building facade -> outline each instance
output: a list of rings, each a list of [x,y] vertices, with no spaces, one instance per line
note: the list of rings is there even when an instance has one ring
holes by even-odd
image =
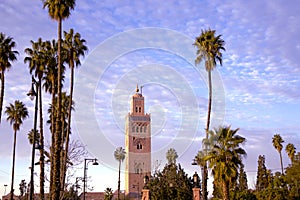
[[[151,171],[151,119],[150,114],[145,113],[144,98],[137,85],[135,94],[131,97],[130,108],[130,112],[127,114],[126,119],[125,128],[126,132],[125,139],[125,149],[127,154],[126,159],[125,185],[126,194],[131,197],[135,197],[139,198],[142,190],[144,186],[144,178],[146,175],[150,177]]]

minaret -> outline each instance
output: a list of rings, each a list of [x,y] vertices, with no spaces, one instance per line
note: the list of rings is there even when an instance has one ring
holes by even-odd
[[[135,94],[131,98],[130,107],[130,111],[126,117],[126,123],[125,127],[126,133],[125,139],[126,151],[127,156],[126,157],[125,185],[127,195],[138,197],[140,194],[144,186],[144,178],[147,174],[150,178],[151,170],[151,121],[150,114],[145,113],[144,103],[144,99],[143,95],[139,91],[138,85]]]

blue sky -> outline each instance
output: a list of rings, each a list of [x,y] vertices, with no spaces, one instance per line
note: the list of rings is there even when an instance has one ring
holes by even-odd
[[[279,132],[285,141],[284,145],[290,142],[300,149],[299,129],[300,99],[300,45],[299,34],[300,7],[296,0],[286,1],[170,1],[105,1],[87,0],[78,2],[69,19],[63,23],[63,29],[67,31],[72,28],[87,40],[89,51],[76,74],[75,100],[76,110],[73,120],[73,139],[79,139],[87,148],[92,158],[97,157],[102,165],[95,167],[89,166],[88,173],[91,177],[89,185],[99,192],[107,187],[117,188],[117,163],[113,158],[113,150],[119,146],[124,146],[124,119],[129,110],[129,99],[135,90],[136,84],[144,85],[143,94],[146,99],[146,111],[152,115],[152,134],[153,164],[158,160],[164,167],[165,161],[164,156],[167,149],[173,147],[178,151],[179,156],[178,160],[190,175],[198,169],[190,165],[192,159],[197,152],[204,134],[207,106],[207,93],[206,74],[202,64],[194,66],[195,49],[192,45],[194,38],[200,34],[201,30],[209,27],[216,30],[226,42],[226,51],[223,55],[223,66],[214,70],[214,97],[213,126],[230,125],[234,128],[240,128],[239,134],[247,138],[245,148],[248,155],[245,161],[249,186],[254,187],[258,155],[262,154],[266,155],[266,164],[268,168],[276,170],[280,167],[278,154],[273,147],[271,141],[273,135]],[[26,121],[18,134],[15,185],[15,191],[23,178],[29,182],[30,148],[26,135],[33,125],[33,104],[26,95],[30,87],[31,79],[28,68],[24,63],[24,49],[30,45],[30,39],[35,41],[40,37],[47,41],[57,37],[57,23],[49,18],[47,11],[42,9],[42,1],[3,0],[0,4],[0,31],[14,38],[20,55],[10,71],[6,75],[4,107],[16,99],[22,100],[29,109],[30,118]],[[4,191],[4,184],[10,184],[12,141],[12,130],[4,114],[0,130],[0,196]],[[83,175],[83,164],[74,169],[77,177]],[[44,94],[45,109],[50,101],[49,96]],[[290,162],[284,152],[283,160],[286,167]],[[46,135],[49,142],[49,131]],[[67,78],[65,86],[69,83]]]

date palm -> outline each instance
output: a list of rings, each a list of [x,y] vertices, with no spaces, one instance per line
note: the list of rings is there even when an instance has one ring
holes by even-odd
[[[34,129],[31,129],[28,134],[28,139],[30,144],[33,144],[34,142]],[[40,133],[37,131],[36,130],[36,134],[35,138],[36,136],[35,143],[35,144],[39,142],[40,137]]]
[[[209,90],[208,107],[207,119],[206,128],[206,139],[208,139],[208,137],[210,126],[211,111],[212,99],[212,87],[211,72],[216,66],[218,61],[221,66],[222,64],[222,52],[220,51],[225,51],[224,47],[225,43],[223,39],[221,39],[221,35],[215,35],[216,30],[207,29],[209,30],[202,30],[200,36],[196,37],[195,41],[193,45],[197,48],[195,63],[196,65],[199,64],[203,59],[205,62],[205,68],[208,73],[208,86]],[[204,172],[204,182],[205,188],[203,189],[207,190],[207,178],[208,174],[207,170],[205,171]],[[207,200],[207,191],[203,194],[203,200]],[[207,149],[207,147],[204,148]]]
[[[215,135],[218,135],[218,139],[215,143],[213,147],[204,158],[205,161],[208,161],[208,168],[212,169],[212,173],[217,184],[222,186],[222,190],[223,196],[223,200],[229,200],[229,184],[232,179],[236,179],[238,175],[238,170],[242,163],[241,157],[247,155],[244,149],[239,146],[245,142],[245,138],[241,137],[242,136],[237,135],[238,129],[233,130],[229,127],[221,127],[218,129],[214,130]]]
[[[280,135],[281,134],[275,134],[272,139],[272,142],[274,147],[278,152],[280,157],[280,161],[282,173],[283,175],[283,167],[282,156],[282,152],[281,154],[283,147],[282,143],[284,143],[284,141]]]
[[[68,64],[71,71],[70,76],[70,96],[69,94],[70,99],[68,107],[68,124],[66,137],[65,144],[65,152],[64,157],[62,161],[62,173],[63,171],[62,180],[62,190],[64,190],[64,186],[66,171],[67,157],[69,149],[69,137],[71,129],[71,114],[72,108],[74,77],[74,67],[77,67],[81,65],[80,58],[80,57],[85,55],[85,53],[88,49],[86,45],[84,44],[87,42],[83,39],[81,39],[81,35],[77,33],[76,32],[74,36],[74,30],[70,29],[69,33],[64,31],[64,40],[62,45],[66,61]]]
[[[50,17],[58,22],[58,64],[57,97],[58,97],[57,104],[57,111],[58,109],[55,128],[55,143],[51,145],[54,150],[54,161],[50,165],[54,165],[53,170],[53,178],[50,184],[50,192],[53,199],[59,199],[61,186],[60,179],[61,175],[60,172],[61,164],[61,160],[60,156],[62,139],[61,136],[62,132],[60,119],[61,117],[61,103],[62,81],[62,60],[61,56],[62,30],[62,21],[66,19],[71,15],[71,10],[75,9],[75,0],[59,0],[61,1],[53,0],[42,0],[43,4],[43,7],[48,9],[48,13]]]
[[[16,43],[14,42],[12,37],[7,36],[3,33],[1,31],[0,36],[0,73],[1,83],[0,102],[0,124],[1,122],[2,111],[4,95],[5,74],[5,72],[9,70],[11,67],[11,62],[16,61],[17,59],[18,51],[12,50],[16,47]]]
[[[57,45],[58,47],[56,40],[52,40],[50,43],[50,41],[46,41],[46,49],[47,49],[46,53],[48,62],[44,73],[43,82],[43,86],[46,92],[50,93],[51,95],[51,104],[54,105],[54,101],[57,89],[57,56]],[[51,115],[50,132],[51,130],[51,143],[54,144],[55,142],[55,115]],[[51,145],[50,148],[50,154],[49,159],[50,157],[50,164],[54,160],[54,152],[53,145]],[[50,183],[53,183],[53,172],[54,164],[51,164],[50,165]],[[52,187],[50,185],[50,191]]]
[[[121,147],[118,147],[114,152],[114,157],[119,163],[118,179],[118,200],[120,199],[120,176],[121,166],[121,162],[123,162],[125,158],[126,152],[124,151],[126,150]]]
[[[42,92],[42,81],[48,60],[47,55],[47,43],[43,41],[40,37],[37,42],[31,41],[32,48],[26,48],[24,52],[28,55],[24,60],[25,63],[28,63],[29,69],[31,74],[35,74],[33,75],[38,78],[38,82],[35,84],[38,84],[38,96],[35,98],[38,98],[39,103],[39,115],[40,121],[39,119],[40,131],[40,143],[39,141],[40,147],[39,149],[40,153],[40,162],[39,160],[40,168],[40,196],[41,200],[44,200],[44,184],[45,180],[44,179],[45,175],[44,164],[45,157],[44,156],[44,144],[43,123],[43,119]]]
[[[15,155],[17,139],[16,137],[17,133],[17,131],[19,131],[22,124],[23,124],[23,120],[27,118],[28,116],[28,111],[24,104],[21,101],[17,100],[13,103],[15,104],[10,103],[8,107],[7,105],[5,112],[7,116],[7,121],[9,121],[13,128],[14,133],[13,146],[13,154],[12,161],[13,159],[12,166],[12,172],[11,191],[10,200],[13,200],[14,186],[14,177],[15,159]]]
[[[288,155],[288,156],[290,159],[292,164],[293,164],[296,151],[296,150],[295,146],[291,143],[288,143],[286,146],[285,150]]]

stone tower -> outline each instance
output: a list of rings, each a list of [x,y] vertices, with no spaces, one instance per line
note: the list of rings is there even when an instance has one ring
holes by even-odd
[[[125,126],[126,134],[125,136],[126,156],[125,187],[126,193],[129,197],[140,197],[140,194],[144,186],[144,178],[147,174],[150,178],[151,170],[151,121],[150,114],[145,113],[144,100],[143,94],[139,92],[138,85],[135,94],[131,98],[130,107],[130,111],[126,117],[126,122]]]

